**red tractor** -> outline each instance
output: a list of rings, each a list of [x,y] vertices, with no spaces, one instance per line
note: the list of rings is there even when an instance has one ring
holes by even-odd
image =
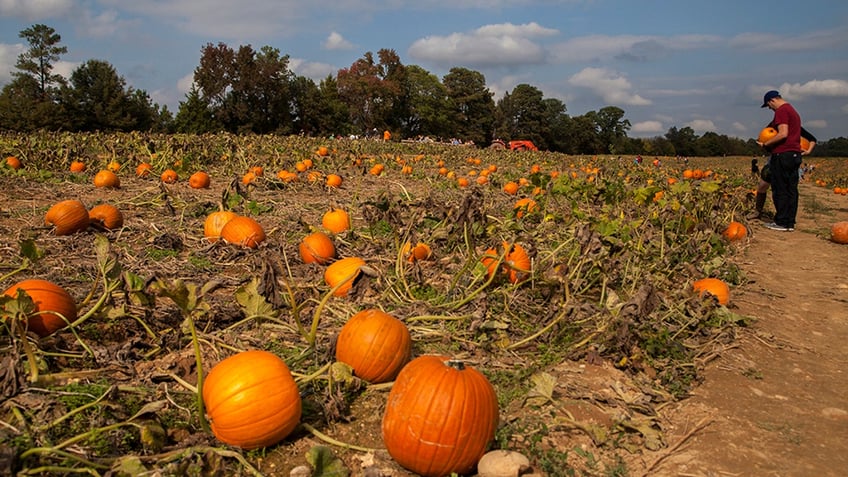
[[[523,151],[527,150],[538,151],[538,149],[532,141],[528,140],[514,140],[507,142],[500,139],[495,139],[490,146],[490,148],[495,149],[507,149],[514,151]]]

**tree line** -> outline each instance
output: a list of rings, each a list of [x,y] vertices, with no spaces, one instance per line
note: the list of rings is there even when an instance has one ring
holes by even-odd
[[[18,33],[30,46],[19,56],[11,81],[0,91],[0,129],[24,132],[38,130],[85,131],[139,131],[192,133],[287,134],[360,136],[387,129],[401,138],[443,140],[455,139],[487,147],[493,139],[530,139],[541,149],[572,154],[633,154],[669,156],[761,155],[762,151],[752,139],[745,140],[709,132],[699,136],[689,127],[671,127],[665,135],[648,138],[628,138],[631,124],[620,107],[609,106],[577,116],[568,115],[565,103],[555,98],[545,98],[541,89],[522,83],[496,101],[481,72],[455,66],[441,79],[418,65],[403,65],[396,51],[387,49],[366,53],[351,65],[317,83],[290,70],[290,57],[267,45],[257,51],[248,44],[233,48],[223,43],[204,45],[193,78],[195,82],[175,114],[152,101],[147,92],[130,87],[109,62],[91,59],[78,66],[67,79],[53,72],[53,65],[67,52],[58,33],[48,25],[36,24]],[[838,138],[819,144],[814,153],[831,156],[848,156],[848,138]]]

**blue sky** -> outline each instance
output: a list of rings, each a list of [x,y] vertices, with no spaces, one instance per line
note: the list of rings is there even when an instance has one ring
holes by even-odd
[[[18,55],[28,47],[17,33],[38,22],[55,28],[68,50],[55,70],[66,75],[88,59],[108,60],[133,88],[146,90],[155,101],[176,112],[191,84],[191,74],[199,63],[201,47],[208,44],[272,46],[291,57],[290,68],[297,74],[319,80],[349,66],[367,52],[388,48],[396,51],[405,65],[417,64],[441,78],[455,65],[482,72],[496,98],[524,82],[565,103],[569,114],[575,116],[610,105],[622,108],[632,125],[630,137],[663,136],[670,127],[692,127],[698,135],[710,131],[742,138],[753,137],[771,118],[771,111],[759,108],[765,90],[778,89],[800,112],[806,128],[823,140],[848,135],[848,3],[843,0],[772,1],[766,2],[713,0],[709,2],[645,0],[436,0],[412,2],[399,0],[82,0],[0,0],[0,85],[8,82]]]

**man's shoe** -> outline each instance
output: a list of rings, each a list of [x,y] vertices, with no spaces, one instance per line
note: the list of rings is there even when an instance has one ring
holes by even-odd
[[[785,227],[777,224],[773,222],[763,225],[767,228],[771,230],[789,232],[794,231],[794,227]]]

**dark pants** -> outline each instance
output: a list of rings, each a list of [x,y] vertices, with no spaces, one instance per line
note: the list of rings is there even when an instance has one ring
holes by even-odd
[[[798,170],[802,161],[800,152],[785,152],[771,155],[769,165],[773,200],[776,211],[773,221],[780,226],[794,228],[798,206],[798,185],[799,179]]]

